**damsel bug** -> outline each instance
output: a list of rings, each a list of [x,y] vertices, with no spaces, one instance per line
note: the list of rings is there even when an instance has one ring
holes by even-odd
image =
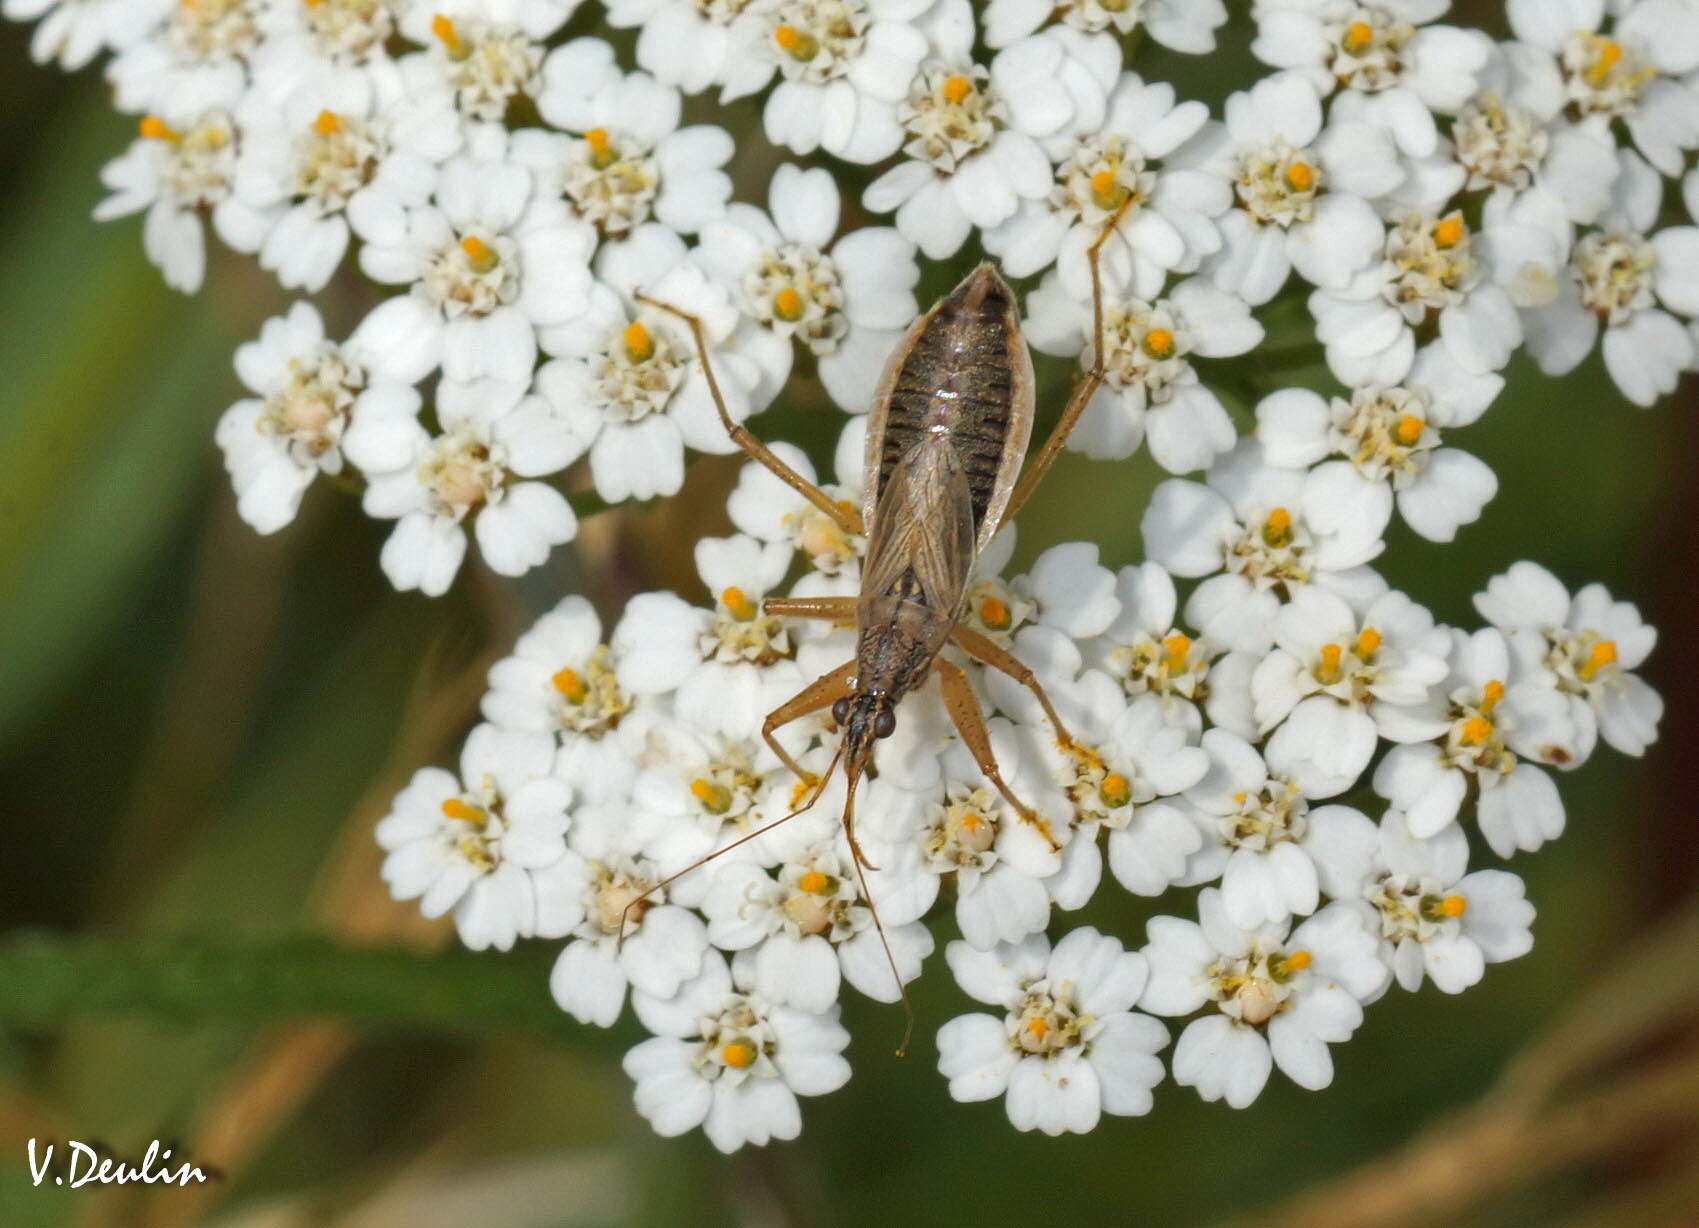
[[[867,437],[861,510],[836,502],[730,417],[715,379],[701,321],[669,304],[638,296],[688,324],[721,418],[735,444],[851,534],[867,534],[868,544],[859,597],[767,599],[768,614],[854,623],[859,641],[855,658],[818,679],[766,717],[761,736],[812,793],[798,808],[656,884],[651,892],[812,807],[840,761],[847,777],[843,825],[861,887],[897,981],[907,1023],[899,1055],[912,1033],[913,1013],[865,879],[866,860],[856,839],[853,811],[857,785],[873,761],[875,743],[895,731],[897,704],[934,673],[955,728],[983,773],[1019,816],[1057,844],[1045,820],[1013,794],[999,770],[983,715],[963,669],[940,654],[946,643],[1031,689],[1065,748],[1075,744],[1031,670],[993,640],[961,623],[973,563],[990,539],[1026,503],[1105,377],[1100,250],[1121,218],[1118,212],[1088,249],[1094,320],[1092,360],[1046,443],[1021,475],[1031,431],[1035,397],[1033,371],[1013,290],[989,263],[982,264],[911,326],[892,354],[876,393]],[[801,766],[774,736],[779,727],[828,707],[844,737],[826,772],[818,778]]]

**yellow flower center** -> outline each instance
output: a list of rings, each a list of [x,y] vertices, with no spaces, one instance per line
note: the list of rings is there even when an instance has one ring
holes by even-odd
[[[1424,421],[1419,417],[1413,414],[1405,414],[1398,421],[1395,428],[1395,435],[1399,442],[1406,447],[1414,445],[1419,440],[1425,425]]]
[[[1090,183],[1094,203],[1101,209],[1112,212],[1125,202],[1129,194],[1129,189],[1118,181],[1116,170],[1111,168],[1105,168],[1092,175]]]
[[[1438,907],[1440,912],[1447,917],[1454,918],[1460,917],[1466,912],[1467,902],[1463,895],[1454,893],[1446,896],[1441,900]]]
[[[1100,796],[1107,807],[1118,808],[1127,805],[1131,800],[1131,782],[1121,773],[1110,772],[1104,776],[1099,789]]]
[[[1171,331],[1163,328],[1154,328],[1147,331],[1143,345],[1150,357],[1160,360],[1172,357],[1175,351],[1176,343],[1174,335]]]
[[[622,339],[629,358],[634,362],[644,362],[653,356],[655,351],[654,341],[648,329],[639,321],[633,321],[623,330]]]
[[[1465,721],[1462,728],[1461,736],[1463,743],[1471,745],[1480,745],[1485,743],[1491,736],[1493,732],[1493,723],[1484,716],[1474,716]]]
[[[1454,212],[1438,222],[1434,227],[1433,236],[1436,246],[1443,250],[1452,248],[1462,241],[1466,234],[1466,226],[1460,212]]]
[[[1362,21],[1354,21],[1346,29],[1341,40],[1341,47],[1350,55],[1358,55],[1371,46],[1374,39],[1374,29],[1369,23]]]
[[[978,612],[981,621],[988,627],[994,630],[1005,630],[1011,625],[1012,619],[1011,612],[1007,604],[995,596],[988,596],[981,603]]]
[[[1579,676],[1584,680],[1591,680],[1601,669],[1617,661],[1617,648],[1613,640],[1600,640],[1593,645],[1586,660],[1578,669]]]
[[[776,44],[794,59],[805,62],[814,58],[818,54],[819,44],[815,38],[787,24],[781,24],[775,28],[773,36]]]
[[[795,322],[801,318],[804,306],[802,298],[798,291],[792,287],[786,286],[778,291],[773,300],[773,308],[776,315],[787,322]]]
[[[1596,87],[1603,85],[1623,57],[1623,49],[1620,44],[1609,40],[1600,40],[1597,45],[1594,60],[1585,73],[1588,83]]]
[[[432,19],[430,27],[431,32],[444,46],[451,59],[462,60],[470,55],[471,49],[461,37],[452,19],[442,14],[436,14]]]
[[[733,586],[723,590],[720,595],[720,601],[735,620],[742,622],[754,621],[758,611],[756,604],[749,599],[740,588]]]
[[[483,823],[487,817],[487,811],[456,797],[447,799],[441,803],[441,811],[446,817],[470,823]]]
[[[570,668],[563,668],[552,675],[551,682],[556,691],[574,703],[582,703],[588,695],[588,686],[578,672]]]
[[[732,799],[730,791],[723,786],[714,783],[705,778],[695,778],[690,785],[690,792],[707,811],[713,814],[723,814],[729,809]]]
[[[584,138],[590,149],[590,161],[597,169],[604,169],[617,160],[617,151],[613,148],[607,129],[598,127],[585,131]]]
[[[757,1056],[757,1051],[754,1045],[746,1040],[739,1039],[723,1046],[720,1053],[722,1061],[728,1066],[740,1069],[745,1069],[753,1064]]]
[[[138,126],[139,135],[146,139],[163,140],[174,144],[182,142],[182,134],[159,117],[151,114],[140,119]]]
[[[1288,166],[1284,173],[1284,179],[1290,189],[1297,192],[1309,191],[1315,184],[1315,172],[1313,167],[1303,161],[1295,161]]]
[[[802,875],[798,880],[797,885],[799,889],[809,894],[818,895],[825,894],[831,890],[831,879],[825,874],[817,870],[810,870]]]
[[[1343,651],[1341,645],[1329,643],[1320,649],[1320,661],[1315,672],[1316,678],[1325,684],[1331,684],[1338,681],[1341,676],[1340,665]]]
[[[972,83],[966,76],[958,75],[953,75],[945,79],[941,87],[941,92],[946,102],[952,105],[960,105],[973,91]]]
[[[1365,627],[1359,634],[1355,646],[1355,653],[1359,658],[1367,659],[1373,656],[1383,642],[1383,638],[1377,630],[1371,627]]]
[[[1483,686],[1481,702],[1479,706],[1482,713],[1489,714],[1503,698],[1505,691],[1504,682],[1496,680],[1490,680]]]
[[[463,238],[460,245],[467,258],[473,271],[480,274],[490,273],[500,261],[497,253],[484,241],[478,237],[469,235]]]
[[[1184,634],[1175,633],[1162,641],[1165,652],[1165,660],[1169,670],[1177,670],[1183,668],[1193,643],[1192,639]]]
[[[341,131],[344,126],[341,117],[332,111],[326,109],[320,111],[313,123],[314,128],[320,135],[329,136]]]
[[[1292,517],[1288,509],[1280,506],[1271,511],[1266,519],[1262,535],[1266,544],[1270,546],[1281,546],[1290,542],[1292,534]]]

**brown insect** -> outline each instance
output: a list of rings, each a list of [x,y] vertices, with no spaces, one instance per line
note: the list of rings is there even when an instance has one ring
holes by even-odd
[[[761,736],[812,793],[798,808],[656,884],[653,891],[810,808],[841,761],[847,786],[842,822],[860,884],[895,977],[907,1024],[899,1055],[906,1050],[914,1015],[866,882],[864,867],[873,868],[855,838],[854,805],[857,784],[873,762],[875,742],[894,733],[899,701],[935,673],[954,726],[982,771],[1017,814],[1057,846],[1045,819],[1013,794],[999,770],[983,715],[963,668],[939,654],[947,643],[1029,688],[1045,712],[1064,748],[1074,743],[1032,671],[994,641],[961,622],[974,561],[1000,527],[1013,519],[1037,486],[1104,378],[1102,297],[1099,252],[1121,218],[1117,212],[1088,250],[1094,317],[1093,359],[1048,439],[1022,475],[1036,401],[1033,372],[1014,293],[992,265],[985,262],[913,324],[892,354],[875,395],[866,443],[862,508],[836,502],[730,417],[713,374],[701,320],[669,304],[638,296],[689,325],[720,416],[734,443],[850,534],[868,536],[859,597],[769,598],[763,608],[770,614],[855,624],[859,639],[855,658],[817,680],[765,718]],[[775,737],[778,728],[828,707],[844,737],[825,774],[815,778]]]

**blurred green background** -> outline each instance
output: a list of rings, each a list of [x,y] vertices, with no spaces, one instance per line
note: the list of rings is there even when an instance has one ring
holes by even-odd
[[[1607,753],[1563,781],[1571,828],[1561,843],[1516,861],[1540,910],[1535,950],[1460,998],[1392,992],[1338,1055],[1335,1086],[1310,1095],[1277,1077],[1253,1109],[1236,1113],[1165,1083],[1154,1114],[1063,1141],[1014,1133],[999,1104],[953,1105],[924,1038],[905,1061],[890,1056],[896,1013],[850,997],[852,1082],[806,1108],[801,1141],[722,1159],[698,1136],[663,1142],[635,1116],[617,1057],[635,1033],[581,1030],[558,1018],[545,989],[552,943],[504,956],[438,955],[446,936],[382,894],[369,828],[414,766],[448,761],[474,714],[483,666],[564,591],[585,591],[610,617],[634,588],[689,587],[689,528],[713,522],[737,463],[703,460],[674,504],[592,520],[580,544],[516,585],[470,567],[445,600],[392,593],[375,564],[385,529],[321,483],[291,529],[261,540],[236,519],[211,428],[238,391],[229,355],[287,300],[249,261],[220,255],[200,296],[175,296],[142,259],[137,223],[93,224],[99,166],[130,139],[95,74],[70,78],[27,61],[24,29],[0,27],[0,461],[0,1225],[392,1225],[1019,1223],[1195,1224],[1259,1215],[1274,1223],[1659,1224],[1699,1220],[1699,1083],[1695,722],[1699,487],[1689,477],[1699,438],[1692,385],[1651,413],[1626,406],[1594,362],[1560,382],[1515,366],[1510,393],[1457,442],[1488,460],[1503,483],[1484,520],[1443,548],[1395,531],[1383,570],[1446,620],[1474,621],[1468,597],[1514,559],[1537,557],[1572,584],[1600,579],[1663,628],[1648,675],[1670,703],[1663,740],[1643,762]],[[1023,519],[1021,559],[1061,538],[1095,538],[1111,567],[1138,560],[1137,520],[1154,471],[1068,458]],[[24,1156],[27,1138],[96,1140],[132,1158],[156,1137],[224,1175],[185,1192],[32,1189]],[[1238,33],[1209,61],[1145,54],[1138,67],[1214,102],[1251,72]],[[796,396],[755,424],[828,460],[840,417],[802,380]],[[937,958],[915,995],[924,1035],[967,1006]],[[1149,908],[1108,887],[1084,917],[1138,946]],[[735,165],[743,199],[760,199],[772,158],[749,140]],[[325,305],[334,333],[362,308],[358,289]]]

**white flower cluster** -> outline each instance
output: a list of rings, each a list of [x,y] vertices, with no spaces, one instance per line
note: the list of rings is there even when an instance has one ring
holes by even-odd
[[[140,117],[137,142],[107,167],[102,218],[143,212],[147,253],[185,291],[203,280],[204,228],[308,294],[350,269],[389,288],[343,341],[302,301],[235,356],[246,389],[216,431],[246,520],[265,533],[290,523],[316,474],[345,475],[372,516],[396,521],[380,561],[397,588],[445,592],[473,535],[492,570],[518,576],[577,532],[561,475],[576,465],[606,504],[675,494],[687,452],[734,452],[684,311],[695,319],[731,420],[761,411],[787,387],[798,345],[847,419],[826,498],[858,506],[868,410],[883,362],[917,312],[918,258],[946,260],[976,239],[1010,277],[1035,279],[1022,324],[1038,351],[1105,371],[1069,446],[1110,461],[1147,449],[1167,473],[1143,515],[1145,563],[1110,573],[1089,541],[1054,546],[1010,578],[1011,529],[981,555],[963,621],[1033,669],[1072,737],[1062,738],[1028,687],[967,663],[1003,780],[988,780],[929,685],[900,712],[846,833],[837,723],[824,711],[763,737],[765,715],[855,654],[850,628],[774,616],[765,598],[854,595],[865,543],[764,468],[751,463],[728,502],[738,534],[696,545],[711,609],[659,592],[633,599],[609,634],[584,599],[569,595],[497,665],[458,772],[420,770],[379,828],[389,886],[481,949],[532,937],[563,942],[550,985],[564,1011],[606,1027],[630,1004],[652,1037],[626,1055],[639,1109],[663,1135],[701,1127],[722,1150],[797,1134],[798,1102],[847,1080],[841,987],[894,1003],[934,949],[934,918],[954,914],[945,959],[965,993],[990,1007],[942,1026],[939,1066],[958,1100],[1003,1098],[1013,1125],[1057,1134],[1148,1109],[1163,1075],[1242,1108],[1278,1068],[1308,1089],[1331,1082],[1331,1054],[1392,982],[1459,992],[1530,947],[1533,910],[1515,873],[1473,862],[1536,849],[1565,825],[1554,775],[1584,764],[1598,740],[1637,756],[1655,739],[1662,702],[1636,674],[1656,638],[1632,606],[1523,562],[1486,584],[1478,629],[1448,628],[1372,571],[1394,511],[1422,538],[1449,542],[1497,493],[1494,473],[1447,437],[1487,412],[1521,346],[1550,374],[1575,368],[1595,344],[1626,399],[1649,405],[1699,364],[1699,225],[1669,224],[1672,181],[1699,222],[1699,0],[1507,0],[1511,42],[1444,23],[1448,0],[1254,0],[1255,55],[1273,71],[1211,114],[1126,66],[1138,37],[1201,55],[1228,15],[1214,0],[791,0],[607,0],[607,24],[637,31],[634,71],[599,37],[565,35],[579,0],[0,0],[7,17],[38,20],[33,52],[75,68],[104,52],[117,106]],[[880,168],[859,203],[892,223],[841,232],[838,182],[827,166],[780,165],[761,206],[732,200],[730,132],[681,122],[683,96],[713,90],[722,102],[767,91],[762,127],[774,146]],[[1196,886],[1195,920],[1158,916],[1139,951],[1091,928],[1048,941],[1050,922],[1094,897],[1106,867],[1120,888],[1147,898]],[[1211,378],[1258,382],[1258,350],[1324,355],[1338,393],[1266,386],[1243,435]],[[1090,256],[1101,246],[1101,353]],[[774,450],[812,482],[800,450]]]
[[[656,1037],[628,1055],[639,1107],[664,1134],[702,1126],[723,1149],[797,1132],[796,1096],[829,1092],[849,1077],[837,1004],[844,985],[889,1003],[935,949],[929,919],[948,909],[961,936],[945,953],[964,991],[1002,1012],[959,1017],[939,1031],[940,1067],[959,1100],[1004,1096],[1016,1127],[1088,1131],[1102,1114],[1147,1112],[1169,1033],[1152,1015],[1188,1018],[1171,1061],[1176,1081],[1240,1107],[1255,1099],[1275,1065],[1306,1088],[1332,1080],[1328,1045],[1345,1041],[1390,982],[1459,992],[1531,946],[1532,908],[1515,873],[1471,866],[1470,827],[1502,858],[1560,835],[1565,815],[1548,768],[1574,770],[1599,738],[1636,755],[1654,738],[1662,704],[1635,672],[1655,638],[1633,609],[1593,585],[1574,595],[1532,562],[1494,579],[1476,602],[1488,626],[1471,632],[1445,627],[1358,561],[1378,545],[1349,520],[1350,498],[1311,474],[1269,468],[1248,439],[1201,484],[1160,488],[1143,527],[1150,562],[1109,573],[1088,542],[1051,547],[1024,576],[998,577],[1012,541],[993,543],[971,595],[970,622],[1033,665],[1076,742],[1063,746],[1028,690],[996,672],[976,675],[1005,782],[1039,817],[1012,808],[945,720],[933,687],[905,707],[855,810],[864,873],[840,824],[841,778],[809,810],[750,840],[810,793],[759,736],[763,714],[855,652],[852,629],[786,621],[762,609],[801,562],[795,595],[853,592],[861,545],[761,466],[749,464],[730,502],[740,534],[700,541],[695,554],[713,609],[658,592],[636,597],[609,635],[583,598],[567,596],[496,666],[459,775],[423,768],[379,829],[391,889],[434,915],[451,912],[467,945],[507,947],[521,937],[565,939],[550,984],[561,1007],[586,1024],[612,1025],[627,999]],[[1047,942],[1054,912],[1080,909],[1102,885],[1105,866],[1121,888],[1144,897],[1202,884],[1198,922],[1159,916],[1137,953],[1090,928]],[[785,728],[784,749],[816,773],[831,760],[838,728],[825,713]],[[845,427],[832,497],[856,499],[865,420]],[[1182,603],[1174,574],[1197,580]]]

